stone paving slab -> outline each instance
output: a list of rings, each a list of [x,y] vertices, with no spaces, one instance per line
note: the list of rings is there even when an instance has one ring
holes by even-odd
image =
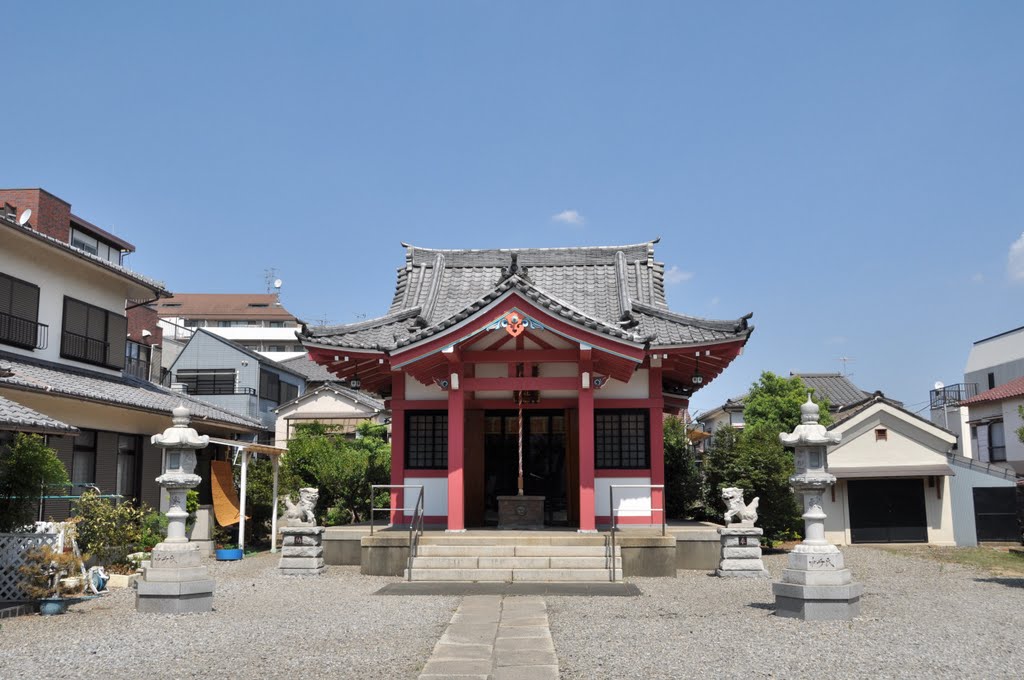
[[[379,595],[471,596],[476,595],[521,596],[588,596],[635,597],[641,595],[641,591],[636,585],[629,583],[596,582],[592,583],[555,583],[533,582],[490,583],[424,582],[413,582],[403,581],[389,584],[375,592]]]
[[[470,595],[465,597],[437,644],[419,676],[419,680],[438,680],[442,678],[525,679],[542,680],[559,677],[558,662],[548,624],[546,603],[543,598],[535,596],[514,596]]]

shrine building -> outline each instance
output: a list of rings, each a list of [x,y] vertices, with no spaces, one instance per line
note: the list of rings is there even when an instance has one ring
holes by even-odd
[[[666,413],[679,414],[695,391],[718,376],[741,351],[753,330],[748,315],[734,320],[706,320],[671,311],[666,301],[664,264],[655,260],[654,241],[635,245],[533,249],[437,250],[406,245],[405,263],[398,270],[393,302],[384,316],[355,323],[302,329],[299,336],[313,359],[353,386],[386,398],[392,413],[392,484],[423,486],[426,522],[453,531],[498,525],[499,498],[518,494],[542,498],[543,524],[591,531],[609,523],[609,486],[633,485],[616,491],[617,522],[652,525],[663,521],[650,510],[665,507],[661,489],[650,488],[664,483],[663,418]],[[400,524],[412,502],[392,492],[392,522]]]

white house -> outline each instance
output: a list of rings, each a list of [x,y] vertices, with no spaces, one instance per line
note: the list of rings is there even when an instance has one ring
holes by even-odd
[[[345,387],[336,382],[322,384],[299,397],[275,409],[277,417],[275,446],[286,449],[297,425],[316,422],[332,427],[335,432],[348,435],[354,434],[359,424],[367,420],[380,424],[386,424],[389,419],[383,402],[365,393]]]

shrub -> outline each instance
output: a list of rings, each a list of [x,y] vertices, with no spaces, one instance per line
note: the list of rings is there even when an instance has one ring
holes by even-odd
[[[19,573],[25,578],[21,586],[24,593],[34,599],[48,599],[76,593],[78,591],[70,591],[60,584],[60,579],[71,576],[76,576],[81,573],[83,560],[72,553],[57,553],[48,544],[26,551],[25,564],[19,567]]]
[[[679,417],[667,417],[664,421],[665,488],[665,501],[668,518],[683,519],[691,517],[693,508],[701,500],[701,491],[700,476],[696,465],[694,452],[686,433],[684,424]]]
[[[89,491],[81,495],[73,505],[78,519],[77,528],[79,545],[85,551],[93,554],[103,564],[126,564],[128,554],[134,551],[143,538],[145,521],[151,513],[144,507],[137,507],[131,502],[114,503],[111,499],[101,498],[95,492]]]
[[[67,471],[54,450],[45,446],[44,439],[40,435],[19,433],[10,445],[0,446],[0,532],[8,532],[17,530],[34,521],[34,513],[42,491],[48,488],[69,484]]]

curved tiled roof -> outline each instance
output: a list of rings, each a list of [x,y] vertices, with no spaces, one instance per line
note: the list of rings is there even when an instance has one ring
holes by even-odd
[[[173,408],[183,403],[190,409],[193,417],[257,430],[263,430],[262,424],[258,421],[164,387],[126,375],[115,376],[1,352],[0,358],[9,368],[8,372],[0,373],[0,387],[52,394],[170,415]]]
[[[385,316],[353,324],[305,329],[298,335],[302,340],[319,345],[387,352],[425,339],[463,321],[512,289],[517,291],[551,313],[593,331],[630,343],[663,346],[698,344],[747,338],[753,329],[746,318],[724,321],[702,319],[674,313],[667,306],[664,287],[664,265],[654,260],[655,241],[632,245],[568,248],[467,250],[435,250],[406,245],[406,265],[399,269],[392,305]]]
[[[0,430],[12,430],[22,432],[31,432],[44,434],[67,435],[73,435],[79,432],[78,428],[45,415],[19,403],[0,396]]]
[[[1004,384],[980,393],[973,397],[961,402],[961,405],[969,405],[988,402],[1000,401],[1006,399],[1017,397],[1024,396],[1024,376],[1010,381]]]

